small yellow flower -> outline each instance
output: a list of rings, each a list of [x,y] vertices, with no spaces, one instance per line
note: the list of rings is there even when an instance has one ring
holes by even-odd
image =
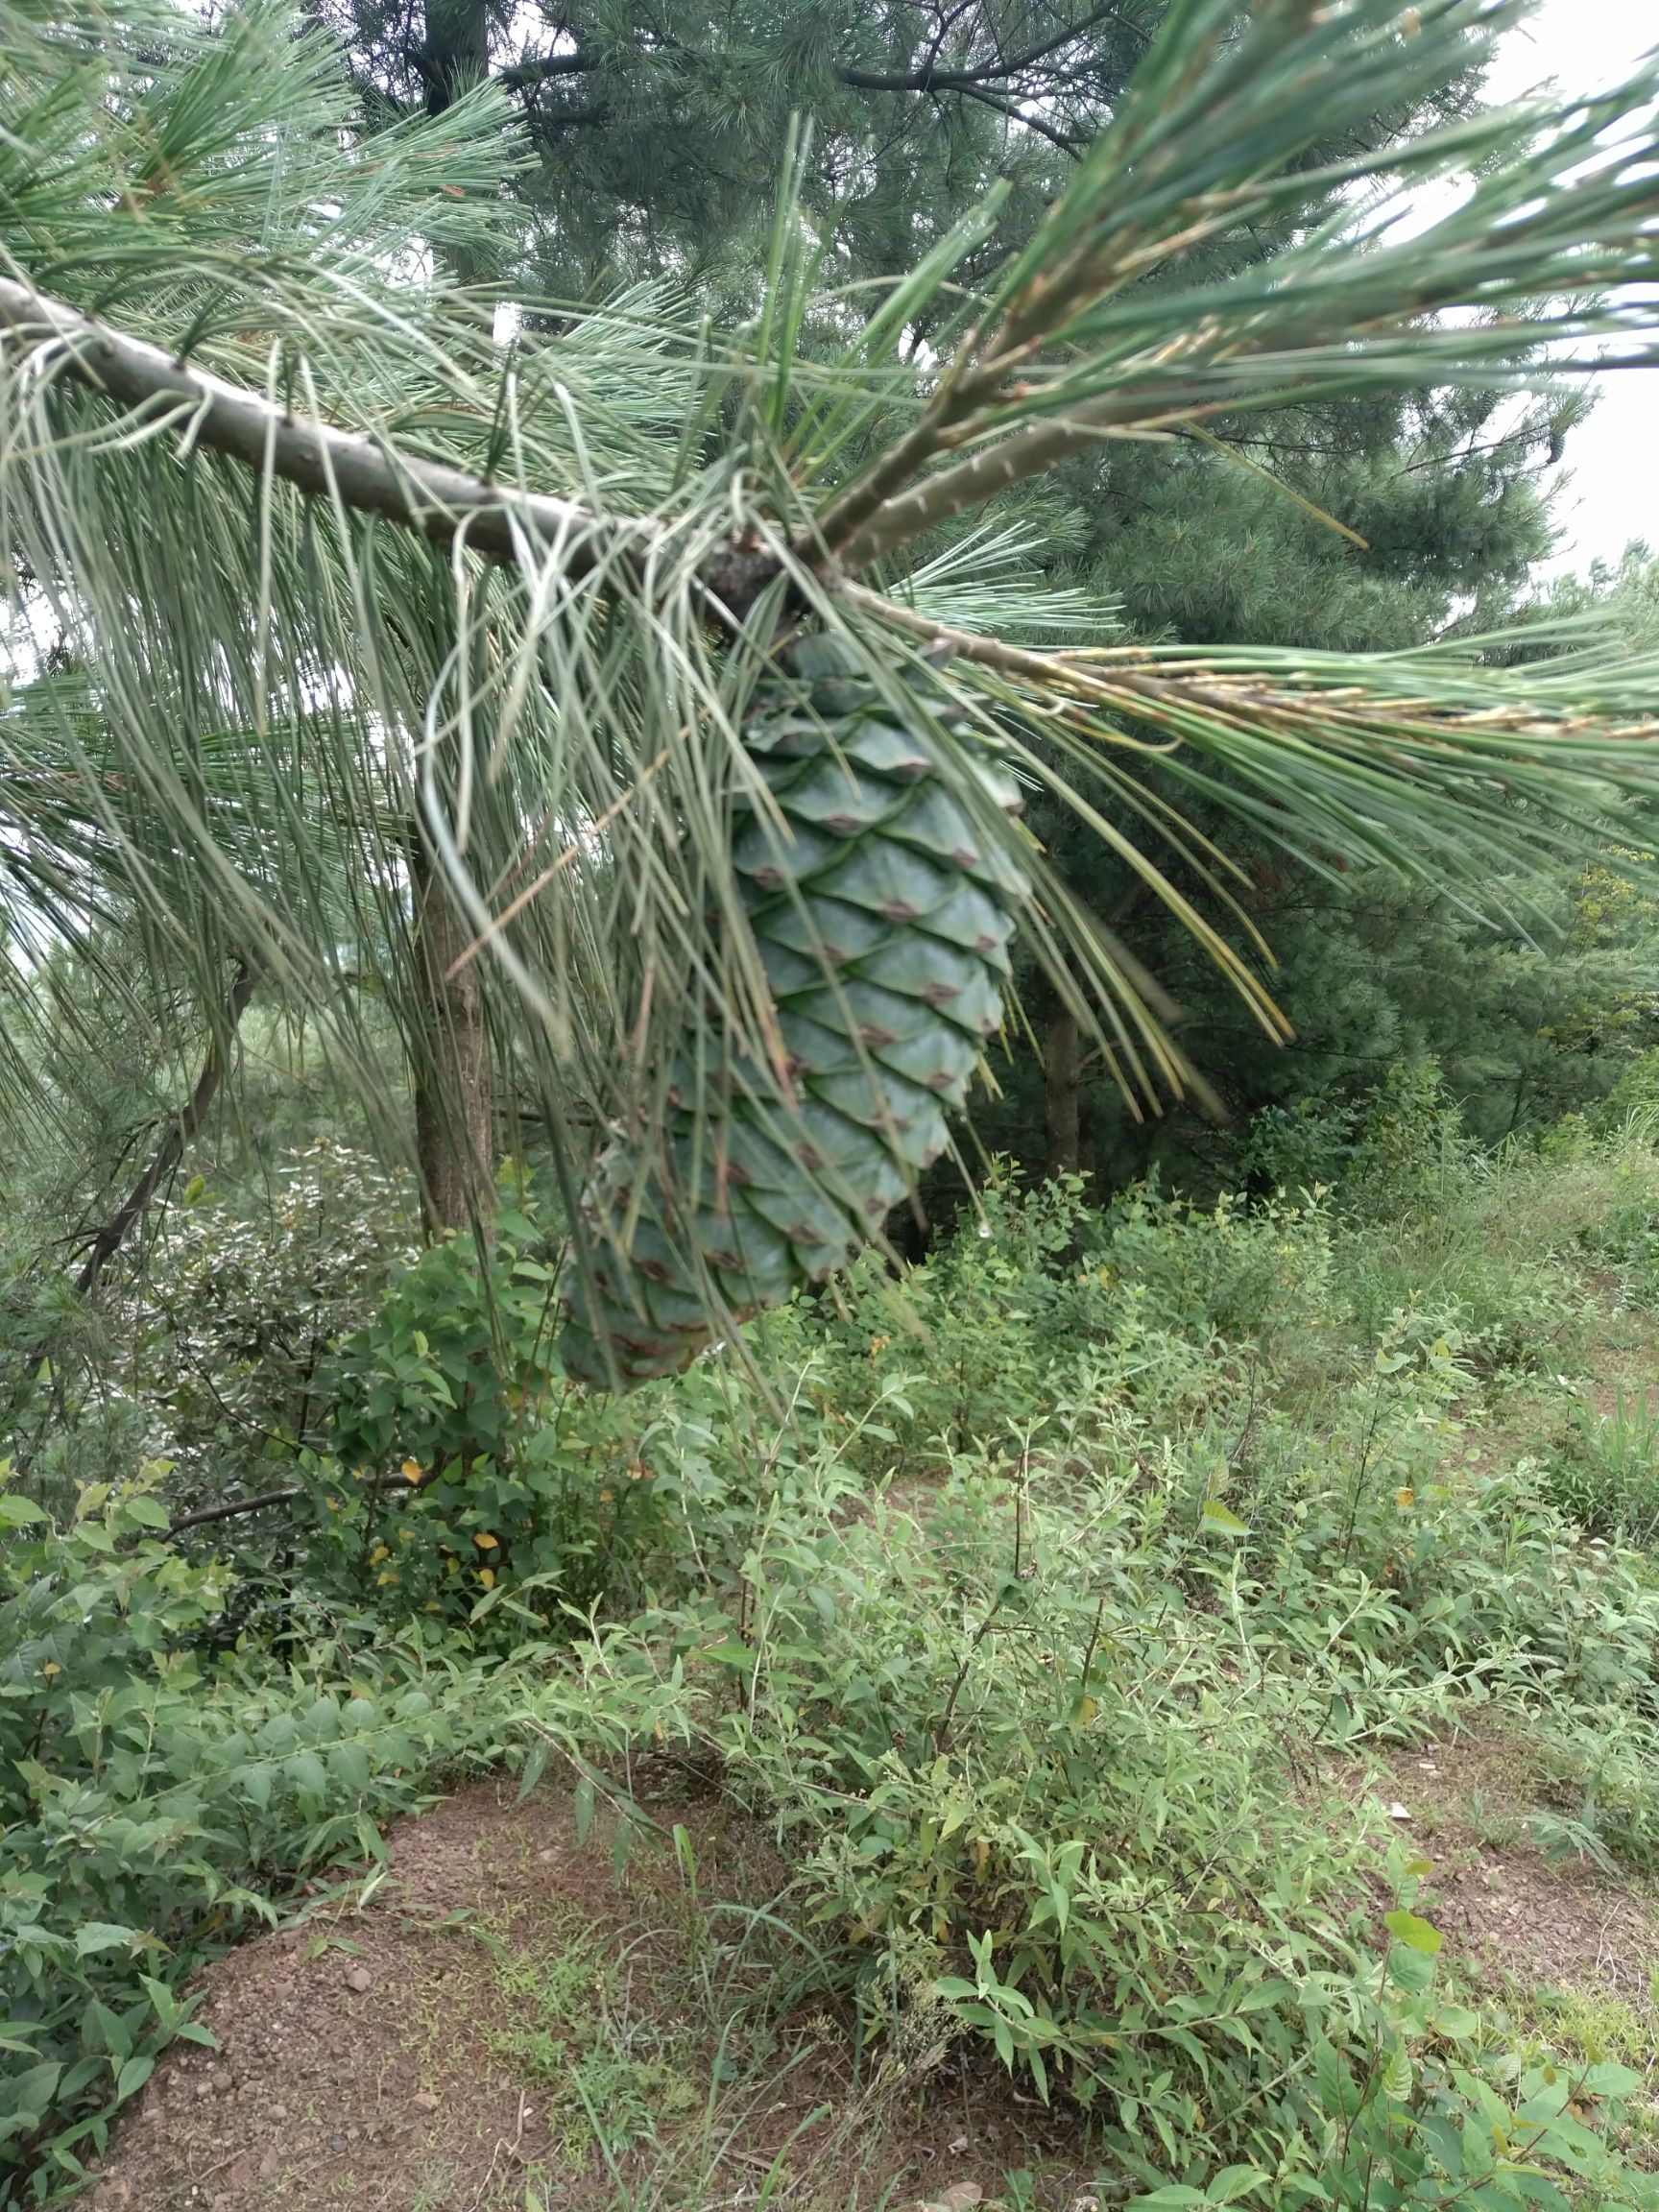
[[[498,1547],[498,1537],[493,1533],[485,1532],[474,1532],[472,1540],[477,1548],[484,1551],[490,1551]]]
[[[416,1483],[421,1479],[421,1470],[418,1461],[411,1457],[401,1463],[400,1472],[409,1482]]]
[[[485,1589],[489,1590],[493,1588],[495,1580],[494,1571],[488,1566],[479,1571],[478,1579]]]
[[[395,1583],[397,1579],[397,1570],[389,1570],[381,1573],[376,1578],[377,1586],[383,1587]]]
[[[382,1544],[375,1547],[371,1553],[369,1562],[372,1566],[378,1565],[389,1556],[389,1549],[386,1545]]]
[[[599,1494],[599,1503],[610,1503],[613,1500],[613,1492],[609,1488],[603,1488]]]
[[[1395,1501],[1397,1507],[1403,1510],[1411,1506],[1414,1503],[1415,1494],[1413,1489],[1409,1487],[1402,1487],[1395,1492]]]
[[[41,1671],[42,1674],[49,1678],[58,1675],[61,1671],[60,1665],[55,1661],[47,1660],[42,1664]]]

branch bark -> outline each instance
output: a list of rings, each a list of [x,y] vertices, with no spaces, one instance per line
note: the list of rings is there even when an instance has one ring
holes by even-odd
[[[36,347],[60,371],[153,421],[172,417],[200,445],[262,472],[266,469],[308,496],[336,500],[348,510],[378,516],[445,544],[462,534],[472,550],[505,563],[516,561],[515,524],[540,541],[565,540],[568,571],[586,574],[630,540],[644,549],[659,533],[650,524],[599,519],[573,502],[499,484],[452,466],[413,457],[373,440],[297,414],[81,313],[10,277],[0,277],[0,331]]]
[[[158,1541],[167,1542],[188,1528],[216,1523],[245,1514],[299,1500],[308,1495],[304,1484],[291,1484],[254,1495],[196,1509],[180,1516],[159,1533]],[[412,1491],[422,1487],[426,1478],[413,1484],[400,1475],[388,1475],[370,1479],[366,1486],[373,1491]]]
[[[223,1027],[210,1044],[191,1097],[171,1121],[160,1144],[117,1213],[96,1233],[74,1287],[83,1298],[92,1293],[106,1265],[132,1229],[147,1214],[163,1180],[175,1167],[207,1114],[223,1079],[229,1044],[255,988],[256,975],[250,962],[239,963],[225,1010]]]

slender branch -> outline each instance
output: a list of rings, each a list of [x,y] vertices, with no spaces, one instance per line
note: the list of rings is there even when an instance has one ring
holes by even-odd
[[[308,1495],[306,1485],[291,1484],[261,1493],[196,1509],[180,1516],[158,1534],[158,1541],[167,1542],[188,1528],[221,1522],[234,1517],[299,1500]],[[424,1479],[413,1484],[399,1474],[371,1478],[364,1486],[374,1491],[412,1491],[423,1486]]]
[[[134,1225],[146,1214],[164,1178],[172,1171],[209,1110],[224,1076],[228,1040],[237,1027],[255,988],[255,972],[251,962],[239,963],[227,1004],[223,1033],[214,1035],[190,1099],[171,1120],[158,1147],[117,1213],[98,1230],[74,1286],[82,1298],[93,1291],[105,1267]]]
[[[842,64],[835,68],[836,79],[850,88],[886,93],[933,93],[961,90],[1014,79],[1110,20],[1145,42],[1147,34],[1113,6],[1101,6],[1046,40],[1014,56],[968,67],[940,66],[935,57],[909,70],[880,71]],[[528,89],[553,79],[589,74],[603,67],[605,56],[579,52],[525,59],[497,72],[498,81],[510,89]]]
[[[446,464],[421,460],[381,443],[304,416],[169,355],[165,349],[114,329],[13,279],[0,276],[0,332],[36,347],[44,361],[154,421],[172,416],[195,443],[291,483],[308,496],[337,499],[346,509],[380,516],[445,544],[462,534],[470,548],[503,562],[516,561],[515,524],[543,541],[565,540],[567,572],[580,575],[601,565],[620,538],[644,543],[652,526],[600,519],[572,502],[498,484]]]
[[[1040,134],[1071,158],[1079,158],[1079,148],[1089,142],[1085,136],[1067,132],[1023,110],[1011,99],[1003,98],[974,85],[962,85],[960,89],[963,95],[989,107],[1006,118]]]
[[[1102,6],[1043,43],[1013,57],[971,68],[945,69],[930,62],[908,72],[884,73],[841,66],[835,71],[841,82],[854,88],[887,92],[932,92],[960,89],[1015,77],[1108,20],[1144,39],[1147,35],[1112,6]]]

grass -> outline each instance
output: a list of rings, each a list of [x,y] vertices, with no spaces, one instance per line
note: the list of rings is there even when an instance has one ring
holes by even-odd
[[[702,2102],[695,2075],[698,2055],[657,1969],[640,1988],[641,1949],[651,1944],[647,1936],[620,1950],[598,1940],[574,1913],[556,1913],[530,1944],[502,1942],[493,1953],[493,1981],[507,2007],[511,2024],[493,2038],[493,2048],[538,2089],[548,2126],[572,2162],[582,2161],[595,2141],[612,2156],[628,2152],[682,2124]]]
[[[1378,2172],[1426,2205],[1465,2200],[1468,2156],[1496,2161],[1481,2201],[1507,2208],[1527,2192],[1504,2162],[1562,2081],[1596,2129],[1541,2152],[1559,2178],[1586,2167],[1608,2200],[1640,2202],[1653,2126],[1641,1991],[1570,1983],[1514,1943],[1515,1991],[1494,1997],[1484,1952],[1437,1928],[1430,1851],[1500,1860],[1531,1911],[1586,1914],[1590,1867],[1632,1901],[1659,1859],[1659,1578],[1635,1514],[1654,1460],[1644,1374],[1659,1311],[1659,1153],[1628,1137],[1456,1162],[1367,1213],[1351,1194],[1196,1207],[1140,1191],[1098,1213],[1066,1188],[987,1194],[986,1232],[946,1242],[899,1287],[866,1264],[830,1305],[789,1309],[752,1331],[757,1360],[793,1393],[786,1425],[721,1361],[618,1411],[567,1408],[558,1437],[560,1493],[623,1490],[630,1514],[583,1535],[580,1584],[617,1596],[538,1644],[514,1604],[512,1513],[539,1510],[496,1469],[490,1527],[503,1574],[467,1633],[479,1740],[576,1778],[576,1827],[671,1760],[719,1795],[730,1851],[662,1815],[653,1868],[614,1912],[517,1867],[510,1895],[432,1947],[450,1962],[409,2002],[405,2038],[435,2091],[454,2057],[445,2032],[464,1987],[489,2063],[524,2085],[554,2142],[538,2177],[482,2149],[487,2212],[525,2197],[664,2212],[745,2197],[810,2212],[918,2197],[946,2110],[1013,2115],[972,2154],[986,2199],[1033,2212],[1087,2195],[1237,2187],[1240,2202],[1370,2208]],[[1484,1748],[1401,1827],[1342,1778],[1462,1735]],[[540,1551],[535,1610],[557,1611]]]

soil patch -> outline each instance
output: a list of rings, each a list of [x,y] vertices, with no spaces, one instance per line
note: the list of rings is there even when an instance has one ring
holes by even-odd
[[[1081,2146],[1066,2122],[1017,2096],[1000,2074],[959,2075],[955,2053],[922,2084],[893,2060],[855,2080],[846,2023],[788,1998],[799,1957],[750,1939],[784,1877],[765,1839],[711,1793],[646,1801],[653,1833],[633,1826],[619,1850],[616,1816],[602,1810],[582,1837],[568,1796],[544,1787],[521,1803],[509,1782],[474,1785],[392,1836],[390,1873],[335,1887],[302,1903],[295,1922],[230,1952],[202,1975],[199,2019],[220,2047],[173,2046],[117,2131],[88,2203],[93,2212],[590,2212],[620,2202],[854,2204],[942,2199],[958,2207],[997,2195],[1007,2166],[1043,2176],[1042,2201],[1069,2205],[1087,2176]]]
[[[1659,1961],[1659,1903],[1644,1889],[1571,1852],[1557,1855],[1541,1849],[1535,1837],[1549,1835],[1526,1740],[1497,1733],[1432,1743],[1395,1759],[1382,1794],[1400,1830],[1417,1839],[1432,1865],[1419,1908],[1446,1936],[1449,1954],[1477,1968],[1497,1972],[1520,1984],[1558,1984],[1647,1998]]]

